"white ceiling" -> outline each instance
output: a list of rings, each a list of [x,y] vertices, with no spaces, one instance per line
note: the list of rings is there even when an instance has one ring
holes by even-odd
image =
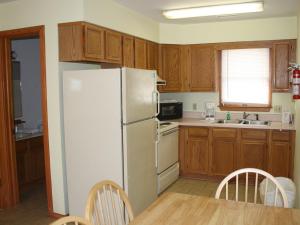
[[[248,19],[263,18],[274,17],[291,16],[299,14],[300,8],[300,0],[263,0],[264,4],[264,12],[252,13],[245,14],[241,15],[235,15],[219,17],[213,16],[198,18],[194,18],[174,20],[168,20],[162,15],[162,11],[165,10],[194,7],[207,5],[226,4],[244,2],[259,1],[257,0],[114,0],[117,2],[140,13],[157,21],[165,23],[191,23],[208,22],[212,22],[228,20],[237,20]]]

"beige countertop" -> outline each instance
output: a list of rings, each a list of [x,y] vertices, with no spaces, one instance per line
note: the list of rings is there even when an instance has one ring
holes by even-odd
[[[34,134],[28,133],[22,133],[16,134],[16,141],[18,141],[32,138],[42,136],[43,134],[42,132],[38,132],[36,133],[32,133]]]
[[[295,126],[291,124],[283,124],[280,122],[270,122],[270,125],[256,125],[236,124],[225,123],[225,124],[216,123],[213,121],[203,120],[195,118],[184,118],[177,120],[173,120],[179,123],[179,126],[194,126],[213,127],[219,127],[238,128],[242,128],[261,129],[267,129],[286,130],[295,130]]]

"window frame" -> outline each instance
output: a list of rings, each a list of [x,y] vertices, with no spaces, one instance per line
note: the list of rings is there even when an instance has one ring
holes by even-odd
[[[272,42],[268,41],[259,41],[255,42],[246,42],[226,43],[220,44],[216,46],[217,56],[217,72],[218,76],[219,96],[219,107],[221,111],[246,111],[265,112],[269,112],[272,107],[272,91],[273,69],[273,47]],[[252,48],[269,48],[269,52],[270,56],[269,61],[269,97],[268,104],[251,104],[247,103],[243,104],[223,104],[222,101],[222,50],[246,49],[251,49]]]

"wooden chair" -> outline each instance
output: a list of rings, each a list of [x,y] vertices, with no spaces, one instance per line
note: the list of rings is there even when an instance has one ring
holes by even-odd
[[[222,191],[223,187],[226,186],[226,190],[225,194],[226,196],[226,200],[228,200],[228,182],[233,178],[235,178],[235,201],[239,201],[239,195],[238,191],[239,187],[239,175],[245,174],[246,175],[245,179],[245,202],[248,202],[248,194],[249,174],[255,173],[255,182],[254,199],[254,203],[257,203],[258,180],[258,176],[261,175],[266,178],[265,189],[265,196],[263,202],[264,205],[266,203],[266,199],[268,187],[268,182],[271,181],[275,186],[274,206],[277,206],[276,205],[278,198],[278,191],[279,191],[282,197],[283,201],[283,207],[286,208],[288,207],[288,201],[287,196],[284,190],[277,180],[270,174],[262,170],[253,168],[245,168],[233,172],[230,174],[225,178],[223,180],[220,184],[216,192],[215,197],[217,199],[219,199]]]
[[[61,218],[50,224],[51,225],[93,225],[90,222],[83,218],[75,216],[69,216]]]
[[[85,217],[95,225],[119,225],[130,224],[128,223],[134,219],[132,207],[126,194],[120,186],[113,182],[108,180],[105,180],[95,185],[91,190],[89,194],[85,212]]]

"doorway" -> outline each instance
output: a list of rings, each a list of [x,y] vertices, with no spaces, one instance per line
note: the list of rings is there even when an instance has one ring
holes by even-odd
[[[0,146],[1,150],[0,157],[0,208],[5,209],[14,207],[18,204],[28,200],[37,198],[46,206],[49,216],[56,216],[53,212],[51,182],[49,151],[47,111],[46,75],[45,56],[45,43],[44,26],[33,27],[0,32],[0,103],[1,107],[0,114]]]

